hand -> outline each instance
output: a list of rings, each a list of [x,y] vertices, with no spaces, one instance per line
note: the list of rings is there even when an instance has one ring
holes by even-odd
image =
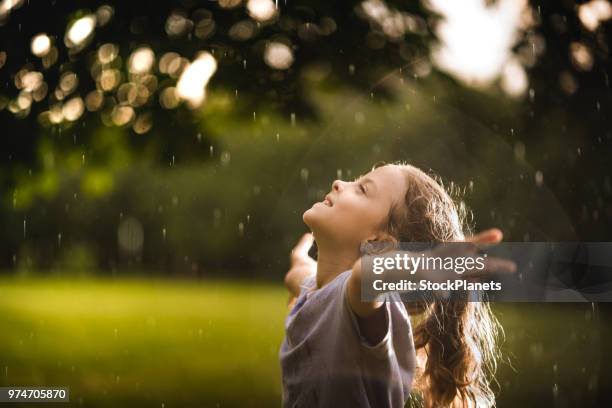
[[[442,282],[459,278],[470,279],[477,279],[493,273],[516,273],[516,264],[511,260],[486,256],[480,256],[481,252],[480,247],[499,243],[504,236],[499,229],[489,229],[460,241],[440,243],[429,251],[421,252],[394,249],[374,256],[368,255],[368,268],[375,257],[381,256],[387,258],[399,258],[398,262],[393,262],[390,267],[384,267],[385,277],[390,281],[397,281],[408,278],[414,281],[423,279],[435,282]],[[443,266],[449,258],[455,259],[451,268]],[[405,257],[412,258],[406,261]],[[409,262],[407,267],[405,261]]]
[[[298,267],[314,267],[316,271],[317,262],[313,258],[308,255],[308,253],[314,241],[314,237],[312,233],[305,233],[300,239],[296,245],[292,250],[290,256],[291,265],[291,269]]]
[[[302,282],[307,277],[316,274],[317,266],[317,262],[307,254],[314,241],[314,237],[312,233],[305,233],[292,250],[290,254],[290,267],[285,277],[284,282],[292,297],[298,296],[300,292]]]
[[[440,248],[437,248],[430,252],[429,256],[451,257],[470,256],[476,255],[480,253],[480,246],[494,245],[502,241],[503,237],[502,231],[496,228],[492,228],[469,237],[462,241],[457,241],[463,244],[454,243],[449,245],[442,244]],[[488,274],[497,273],[516,273],[516,264],[509,259],[492,257],[486,257],[484,260],[484,268],[480,269],[474,268],[469,268],[459,276],[470,280],[484,277]],[[452,275],[452,277],[457,278],[457,274]]]

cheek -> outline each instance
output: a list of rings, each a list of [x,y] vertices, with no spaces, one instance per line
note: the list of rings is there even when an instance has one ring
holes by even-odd
[[[370,203],[362,203],[356,202],[349,205],[333,207],[331,209],[334,213],[332,217],[332,221],[335,227],[343,231],[348,234],[354,234],[358,236],[367,235],[378,229],[382,222],[384,214],[375,206]]]

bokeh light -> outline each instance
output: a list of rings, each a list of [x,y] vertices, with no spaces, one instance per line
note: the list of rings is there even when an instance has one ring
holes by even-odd
[[[147,47],[142,47],[135,50],[131,55],[128,62],[129,69],[130,73],[135,74],[145,74],[149,72],[153,66],[155,62],[155,55],[151,48]]]
[[[606,21],[612,17],[612,6],[608,0],[593,0],[578,6],[578,16],[582,24],[590,31],[595,31],[600,24],[602,22]]]
[[[65,102],[62,108],[62,114],[65,119],[69,121],[75,121],[80,118],[84,111],[84,103],[80,96],[76,96]]]
[[[79,51],[91,40],[96,23],[96,18],[94,14],[89,14],[74,21],[67,29],[64,42],[66,46],[74,52]]]
[[[207,84],[217,68],[217,64],[215,58],[209,53],[205,51],[199,54],[196,58],[183,72],[177,84],[177,90],[178,96],[185,100],[190,107],[195,108],[201,105],[205,97],[205,88]]]
[[[48,54],[51,48],[51,41],[49,37],[45,34],[38,34],[32,39],[31,44],[31,53],[38,57],[43,57]]]
[[[260,22],[264,22],[270,20],[277,15],[277,10],[275,4],[270,0],[248,0],[246,7],[249,15],[255,20]]]
[[[277,69],[281,70],[288,69],[292,64],[294,60],[293,54],[290,47],[282,43],[278,42],[269,42],[266,46],[264,54],[264,60],[268,66]]]

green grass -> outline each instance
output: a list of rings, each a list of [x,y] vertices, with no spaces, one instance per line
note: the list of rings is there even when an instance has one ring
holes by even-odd
[[[207,282],[140,279],[91,279],[1,278],[0,283],[0,386],[69,386],[71,391],[71,402],[85,406],[219,407],[236,406],[280,406],[281,393],[278,351],[282,338],[287,296],[282,285],[211,281]],[[598,318],[589,304],[563,305],[508,304],[495,306],[507,334],[503,349],[513,365],[501,364],[497,378],[502,390],[497,402],[500,407],[549,405],[569,400],[569,406],[585,406],[596,391],[601,359]]]
[[[257,284],[212,282],[204,284],[196,282],[117,280],[76,281],[36,279],[0,281],[0,385],[5,386],[70,386],[72,402],[82,400],[85,406],[131,405],[135,403],[169,407],[176,406],[247,406],[280,405],[280,370],[277,356],[283,332],[286,297],[283,287]]]

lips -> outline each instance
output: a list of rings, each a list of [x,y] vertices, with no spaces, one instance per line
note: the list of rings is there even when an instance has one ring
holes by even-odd
[[[324,204],[330,207],[333,206],[333,203],[331,199],[331,197],[328,193],[328,195],[326,195],[323,201]]]

